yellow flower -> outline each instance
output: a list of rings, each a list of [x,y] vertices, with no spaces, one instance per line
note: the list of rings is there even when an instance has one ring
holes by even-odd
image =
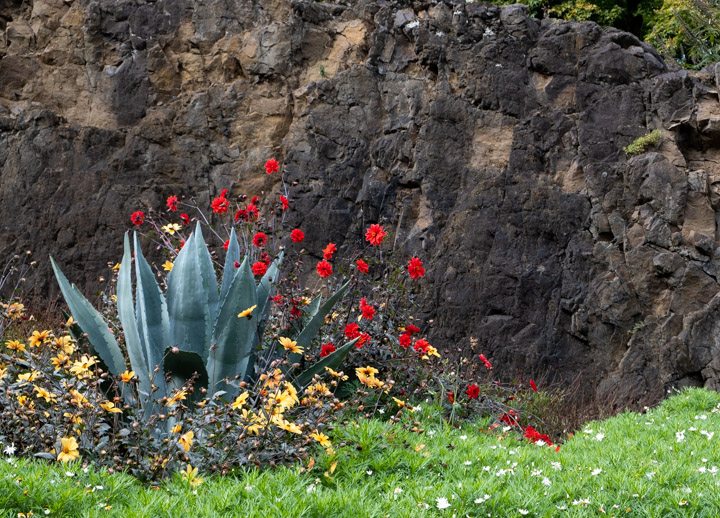
[[[197,486],[203,483],[204,479],[197,476],[198,472],[198,468],[194,468],[189,464],[188,464],[185,471],[181,471],[182,476],[184,480],[188,482],[192,486]]]
[[[277,427],[283,430],[293,433],[297,434],[301,434],[302,430],[299,426],[284,419],[283,419],[281,415],[276,415],[278,416],[273,416],[272,421]]]
[[[81,407],[88,404],[88,400],[84,397],[85,396],[75,389],[71,389],[69,392],[72,397],[72,403],[79,407]]]
[[[362,375],[366,377],[374,376],[376,374],[380,372],[376,369],[372,367],[368,366],[361,368],[356,368],[356,373],[359,378]]]
[[[119,263],[114,264],[111,268],[114,272],[118,272],[121,267],[121,264]]]
[[[166,261],[163,265],[162,264],[164,270],[169,272],[171,271],[173,267],[173,263],[171,261],[167,260]]]
[[[248,398],[250,393],[246,392],[242,393],[244,394],[239,395],[231,405],[231,408],[234,410],[238,408],[244,404]]]
[[[64,351],[68,354],[72,354],[74,347],[72,344],[72,338],[67,335],[53,339],[52,344],[53,346]],[[71,352],[67,353],[68,346],[71,350]]]
[[[76,425],[80,425],[84,423],[82,419],[79,415],[75,415],[71,413],[67,412],[66,411],[63,415],[63,416],[69,419],[71,419],[72,423]]]
[[[110,413],[122,413],[122,409],[115,407],[115,403],[108,401],[100,403],[101,408]]]
[[[121,374],[121,380],[126,383],[129,383],[135,375],[135,372],[126,370],[126,371]]]
[[[25,310],[24,304],[18,303],[13,303],[8,306],[7,311],[7,315],[13,319],[17,319],[21,317]]]
[[[183,389],[176,392],[172,397],[167,400],[166,405],[167,406],[171,406],[175,404],[179,401],[181,400],[185,400],[187,395],[187,390]]]
[[[297,342],[290,339],[286,337],[280,337],[279,340],[280,344],[284,347],[284,349],[294,353],[300,354],[304,351],[302,347],[297,346]]]
[[[34,330],[33,333],[29,340],[31,347],[36,347],[46,342],[50,341],[50,337],[51,331],[49,330],[44,330],[40,332]]]
[[[0,364],[0,379],[1,381],[4,377],[7,371],[7,369],[5,365],[4,364]]]
[[[34,402],[28,400],[27,396],[23,395],[18,395],[17,398],[19,404],[24,407],[30,408],[34,408]]]
[[[162,227],[162,230],[167,233],[173,235],[181,229],[180,225],[176,223],[170,223]]]
[[[70,316],[65,324],[65,326],[69,328],[70,327],[75,324],[75,322],[72,316]]]
[[[278,386],[283,377],[282,371],[280,369],[276,369],[271,373],[264,373],[260,375],[260,380],[264,382],[263,387],[272,388]]]
[[[321,433],[320,434],[317,430],[314,432],[309,434],[311,438],[315,439],[316,441],[320,443],[323,447],[328,448],[332,446],[331,442],[329,441],[329,437]]]
[[[392,398],[400,408],[406,408],[411,411],[409,412],[414,412],[414,409],[407,405],[407,403],[397,398],[394,397]]]
[[[179,425],[180,424],[176,425],[171,429],[171,433],[178,433],[181,431],[182,427],[183,426]]]
[[[439,358],[440,358],[440,356],[437,350],[437,349],[432,346],[428,346],[426,353],[426,354],[421,357],[421,359],[424,359],[429,360],[429,357],[434,355],[435,356]]]
[[[247,432],[251,434],[258,435],[259,431],[267,424],[267,420],[263,417],[255,414],[247,409],[242,409],[242,421],[237,422],[239,426],[243,426]]]
[[[73,437],[61,437],[61,452],[57,455],[57,460],[61,462],[67,462],[72,461],[79,458],[79,454],[77,440]]]
[[[46,402],[54,401],[56,399],[56,395],[36,385],[33,385],[35,390],[39,396],[36,397],[45,399]]]
[[[59,352],[57,356],[51,358],[51,362],[54,366],[54,370],[58,370],[61,368],[67,368],[70,364],[70,358],[63,352]]]
[[[7,348],[12,350],[16,350],[20,352],[24,352],[26,350],[25,345],[25,344],[17,340],[9,340],[5,342],[5,344]]]
[[[70,372],[74,374],[79,378],[84,377],[88,377],[90,374],[90,368],[97,363],[96,358],[93,356],[82,355],[79,361],[74,362],[71,368],[70,367]]]
[[[328,396],[333,394],[324,383],[316,383],[316,384],[308,386],[305,391],[305,394],[309,395],[313,395]]]
[[[192,430],[180,436],[178,442],[183,448],[186,453],[188,453],[193,443],[194,433]]]
[[[17,382],[23,382],[22,384],[26,383],[27,382],[31,382],[38,378],[40,375],[41,377],[41,372],[36,370],[32,370],[31,372],[18,375],[17,380]]]
[[[247,317],[249,317],[257,306],[258,305],[254,305],[244,310],[238,314],[238,318]]]
[[[329,367],[325,367],[325,371],[326,370],[334,377],[339,378],[344,381],[348,380],[348,376],[346,375],[341,371],[342,372],[337,372],[333,370],[333,369]]]

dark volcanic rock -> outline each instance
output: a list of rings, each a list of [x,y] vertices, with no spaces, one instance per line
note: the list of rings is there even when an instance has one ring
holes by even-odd
[[[0,244],[5,254],[32,248],[40,262],[36,277],[40,292],[56,293],[45,256],[51,252],[73,280],[91,291],[120,252],[121,237],[132,211],[160,206],[168,194],[194,194],[203,205],[225,187],[235,194],[274,191],[276,179],[260,172],[266,157],[280,158],[293,202],[293,223],[306,229],[308,249],[319,250],[329,238],[347,251],[358,245],[368,223],[382,222],[392,229],[400,252],[423,257],[427,268],[421,308],[426,330],[435,346],[467,348],[472,335],[503,374],[543,372],[568,380],[579,372],[598,395],[638,401],[660,386],[701,385],[720,389],[719,272],[717,213],[720,208],[720,116],[717,67],[698,75],[668,68],[654,50],[630,34],[592,24],[529,19],[525,7],[447,1],[417,2],[204,1],[35,0],[31,6],[16,1],[0,17],[0,192],[3,227]],[[635,157],[627,157],[622,148],[654,128],[663,131],[662,143]]]

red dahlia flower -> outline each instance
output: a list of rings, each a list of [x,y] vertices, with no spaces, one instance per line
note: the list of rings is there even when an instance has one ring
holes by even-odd
[[[414,350],[418,352],[426,353],[428,349],[430,346],[429,342],[423,339],[421,339],[416,341],[415,345],[413,347]]]
[[[373,224],[366,230],[366,239],[371,245],[375,246],[379,246],[383,241],[386,234],[381,226],[377,224]]]
[[[267,235],[262,232],[257,232],[253,237],[253,245],[257,247],[261,247],[265,245],[267,241]]]
[[[279,163],[273,158],[270,159],[265,162],[265,169],[267,174],[271,174],[279,171]]]
[[[337,249],[335,244],[331,243],[329,243],[323,250],[323,255],[325,259],[331,259],[334,253]]]
[[[359,307],[362,314],[362,317],[368,320],[372,320],[375,314],[375,310],[372,305],[367,304],[365,296],[360,301],[360,305]]]
[[[281,194],[280,199],[282,206],[282,210],[284,211],[288,209],[289,209],[289,203],[288,199],[284,196],[282,196]]]
[[[178,207],[178,200],[177,196],[174,195],[167,198],[167,206],[170,211],[177,211]]]
[[[227,251],[229,246],[230,241],[229,239],[225,241],[223,245],[224,250]]]
[[[471,385],[467,387],[466,392],[469,398],[472,399],[477,399],[479,396],[479,386],[476,384],[471,384]]]
[[[356,260],[357,269],[362,273],[367,274],[369,270],[369,268],[368,264],[361,259]]]
[[[267,266],[264,262],[260,261],[258,261],[252,265],[251,269],[254,275],[264,275],[267,271]]]
[[[530,384],[532,390],[535,392],[537,392],[537,387],[535,383],[531,378],[529,381],[529,385]]]
[[[411,338],[409,334],[405,333],[404,333],[400,335],[399,339],[399,343],[401,347],[406,348],[410,346],[411,342]]]
[[[336,348],[332,343],[328,342],[330,343],[323,344],[321,350],[320,355],[321,359],[327,356],[333,352],[336,351]]]
[[[222,191],[220,196],[215,198],[212,202],[211,207],[214,213],[226,213],[229,207],[229,204],[226,198],[227,189]]]
[[[325,260],[321,260],[317,265],[316,269],[319,276],[324,278],[330,276],[332,273],[332,265]]]
[[[423,267],[422,268],[423,263],[416,257],[412,257],[408,264],[408,271],[412,279],[418,279],[425,275],[425,271]]]
[[[351,323],[347,325],[346,324],[344,331],[345,336],[349,339],[351,340],[360,336],[359,327],[356,323]]]
[[[290,235],[292,242],[302,242],[305,236],[303,232],[299,229],[294,229],[290,234]]]
[[[355,347],[359,349],[363,347],[363,346],[371,340],[371,336],[368,333],[364,332],[360,334],[360,337],[357,343],[356,341]]]
[[[137,211],[133,213],[132,213],[130,218],[131,218],[132,223],[136,225],[136,226],[140,226],[144,221],[144,213],[141,211]]]
[[[181,213],[180,218],[184,225],[189,225],[190,221],[189,215],[185,213]]]
[[[479,358],[485,365],[487,369],[492,369],[492,365],[487,359],[484,355],[485,354],[481,354],[480,353]]]

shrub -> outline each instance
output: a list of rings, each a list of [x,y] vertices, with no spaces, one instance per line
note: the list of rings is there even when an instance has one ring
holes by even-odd
[[[640,137],[627,146],[623,147],[623,151],[628,155],[634,155],[644,153],[648,147],[658,145],[662,139],[662,134],[661,130],[657,129],[649,133]]]

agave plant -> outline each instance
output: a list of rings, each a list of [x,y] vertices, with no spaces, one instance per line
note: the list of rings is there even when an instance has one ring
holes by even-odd
[[[237,269],[240,256],[239,246],[233,229],[231,233],[222,280],[218,286],[212,261],[198,224],[178,255],[167,279],[167,291],[163,293],[139,246],[138,237],[134,233],[135,298],[132,287],[132,254],[129,235],[125,235],[123,256],[117,284],[117,309],[131,368],[138,374],[141,405],[149,411],[153,403],[186,383],[191,377],[195,377],[195,388],[206,388],[209,396],[224,390],[226,398],[234,398],[239,392],[238,384],[230,380],[248,381],[254,379],[259,349],[271,307],[268,302],[278,277],[282,254],[270,266],[257,285],[246,256]],[[114,335],[100,314],[82,294],[75,285],[71,285],[52,258],[51,263],[62,292],[72,314],[96,354],[104,363],[111,374],[117,376],[127,369],[124,355]],[[308,320],[296,339],[297,344],[305,348],[309,346],[330,311],[347,287],[348,282],[322,305],[319,297],[309,305]],[[298,387],[305,386],[326,367],[337,368],[353,347],[354,339],[293,378]],[[301,358],[292,356],[291,363]]]

